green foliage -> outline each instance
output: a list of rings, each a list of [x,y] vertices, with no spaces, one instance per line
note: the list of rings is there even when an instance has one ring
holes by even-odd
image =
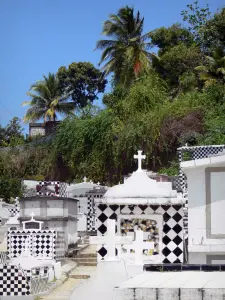
[[[167,28],[163,27],[158,28],[154,30],[149,33],[149,37],[151,38],[151,42],[152,46],[156,46],[159,48],[158,55],[160,56],[164,54],[167,51],[175,46],[182,44],[186,45],[188,47],[194,44],[194,38],[191,32],[189,32],[186,28],[182,28],[180,24],[175,24]]]
[[[198,66],[202,62],[203,56],[198,47],[194,45],[188,47],[184,44],[180,44],[173,47],[167,51],[160,57],[154,60],[153,65],[156,71],[161,73],[163,78],[166,80],[170,87],[174,89],[181,88],[180,84],[184,79],[184,75],[190,74],[192,71],[192,81],[196,81],[194,78],[195,74],[193,72],[194,68]]]
[[[0,146],[6,147],[11,146],[13,147],[19,145],[24,144],[24,136],[22,135],[23,129],[22,124],[21,126],[21,121],[19,118],[15,117],[5,126],[7,127],[4,128],[0,126]]]
[[[14,178],[10,178],[10,179],[3,177],[0,176],[0,198],[3,198],[6,202],[10,202],[11,198],[19,197],[22,196],[22,195],[24,188],[20,179]]]
[[[137,168],[132,155],[141,148],[147,156],[144,164],[144,168],[173,176],[178,174],[177,148],[186,144],[190,145],[225,144],[225,73],[224,69],[225,21],[225,8],[211,16],[208,7],[201,9],[196,1],[181,13],[188,28],[176,23],[167,28],[161,27],[143,35],[144,20],[138,11],[126,6],[120,9],[117,14],[110,14],[108,20],[104,22],[102,34],[107,38],[97,42],[97,48],[103,51],[100,63],[104,63],[103,74],[90,63],[79,62],[70,64],[69,67],[60,67],[56,75],[51,74],[42,81],[32,86],[31,106],[27,114],[31,121],[43,117],[55,121],[57,113],[65,113],[66,117],[57,130],[56,137],[50,142],[46,140],[37,146],[35,143],[22,145],[21,130],[18,120],[14,120],[8,129],[0,127],[1,144],[15,146],[14,148],[1,148],[0,157],[0,176],[5,197],[9,199],[14,192],[6,188],[6,181],[15,183],[15,189],[21,179],[76,181],[80,182],[84,175],[92,180],[111,185],[120,182],[123,175],[131,172]],[[106,81],[103,76],[112,73],[111,91],[103,95],[104,108],[93,105],[93,101],[105,90]],[[155,46],[159,49],[156,54],[148,52],[149,48]],[[75,112],[73,115],[69,114],[73,108]],[[190,155],[183,158],[190,159]],[[6,131],[10,138],[6,137]]]
[[[60,88],[62,94],[66,94],[74,103],[74,107],[78,108],[82,108],[91,103],[95,100],[98,99],[97,95],[104,92],[107,81],[103,78],[103,74],[90,63],[88,62],[73,62],[67,67],[62,66],[58,69],[57,76],[59,80],[59,84]]]
[[[187,6],[187,10],[184,10],[180,13],[183,17],[183,21],[187,22],[189,26],[188,28],[190,32],[194,35],[196,40],[199,44],[202,42],[203,38],[204,31],[204,27],[209,19],[211,15],[208,4],[207,4],[205,8],[200,8],[198,5],[198,1],[196,1],[192,3],[194,4],[188,4]]]
[[[140,12],[135,13],[133,8],[127,6],[120,8],[117,14],[109,14],[109,20],[105,21],[103,25],[102,34],[109,39],[99,40],[96,45],[96,49],[102,50],[101,60],[99,64],[105,63],[102,69],[106,75],[114,72],[114,80],[117,84],[121,84],[125,86],[130,86],[134,79],[138,78],[142,73],[148,73],[150,66],[150,53],[147,51],[150,45],[148,41],[148,34],[142,35],[144,23],[144,18],[140,17]]]
[[[50,73],[49,72],[48,76],[44,76],[43,80],[37,82],[31,86],[30,90],[27,94],[31,97],[31,101],[26,101],[21,105],[28,105],[31,107],[27,111],[23,121],[27,122],[34,121],[38,120],[42,118],[46,121],[56,121],[57,117],[57,113],[65,115],[71,114],[75,108],[74,103],[67,101],[68,97],[67,93],[63,94],[60,89],[59,80],[54,74]]]
[[[172,161],[171,163],[170,161],[170,166],[166,168],[162,168],[159,170],[159,174],[165,174],[169,176],[177,176],[179,173],[179,162],[177,161]]]

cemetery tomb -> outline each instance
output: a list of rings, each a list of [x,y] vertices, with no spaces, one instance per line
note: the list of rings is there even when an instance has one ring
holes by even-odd
[[[118,236],[132,238],[133,244],[115,245],[115,252],[118,257],[128,257],[131,259],[133,253],[133,261],[136,261],[135,252],[137,241],[142,233],[142,241],[138,240],[141,248],[141,260],[148,262],[178,263],[183,262],[183,208],[184,200],[180,194],[173,190],[171,182],[158,182],[148,177],[141,167],[141,160],[145,158],[141,153],[143,152],[138,150],[138,155],[134,157],[138,160],[138,170],[131,175],[124,183],[110,188],[102,198],[96,198],[95,201],[97,208],[97,234],[99,237],[107,235],[108,229],[108,219],[115,219],[115,229]],[[107,245],[102,243],[98,248],[98,260],[108,260],[108,255]]]
[[[225,220],[224,216],[225,210],[225,188],[224,184],[225,176],[225,153],[223,153],[206,158],[182,162],[181,167],[184,173],[186,174],[188,183],[188,233],[189,237],[188,241],[189,263],[206,264],[225,264]]]

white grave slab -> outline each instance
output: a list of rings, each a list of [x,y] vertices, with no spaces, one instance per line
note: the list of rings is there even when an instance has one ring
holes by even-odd
[[[105,245],[107,249],[107,255],[108,253],[107,260],[108,261],[116,260],[119,258],[116,258],[115,251],[116,245],[132,244],[132,237],[117,236],[115,232],[115,220],[108,219],[107,222],[107,234],[104,236],[90,237],[90,244],[101,245]]]

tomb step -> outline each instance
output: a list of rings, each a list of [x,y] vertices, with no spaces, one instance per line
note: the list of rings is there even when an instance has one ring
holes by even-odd
[[[77,258],[73,258],[73,261],[77,262],[78,264],[83,263],[89,262],[92,263],[96,262],[96,257],[91,258],[93,257],[85,258],[75,257]]]
[[[89,279],[90,277],[90,275],[75,274],[73,274],[69,275],[70,278],[77,279]]]
[[[85,253],[83,252],[82,254],[82,252],[78,254],[77,257],[78,258],[97,258],[97,253]]]
[[[97,261],[95,262],[88,262],[78,263],[78,266],[97,266]]]

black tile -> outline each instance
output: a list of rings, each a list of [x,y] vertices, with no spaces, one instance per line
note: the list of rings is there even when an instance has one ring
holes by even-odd
[[[177,257],[181,255],[183,251],[178,247],[177,247],[172,251]]]
[[[166,211],[172,206],[169,205],[162,205],[162,208]]]
[[[163,255],[167,257],[171,252],[171,250],[166,247],[162,250]]]
[[[182,227],[178,224],[176,224],[173,228],[173,229],[177,234],[181,232],[182,231]]]
[[[105,247],[103,247],[99,249],[98,253],[103,257],[107,254],[107,249],[106,251]]]
[[[101,213],[98,218],[103,224],[108,218],[104,213]]]
[[[99,230],[101,234],[103,234],[107,231],[107,227],[103,224],[97,229]]]
[[[138,206],[142,211],[143,212],[146,210],[148,206],[146,205],[138,205]]]
[[[177,258],[173,263],[177,264],[181,263],[180,259]]]
[[[125,205],[120,205],[120,213],[125,207]]]
[[[119,207],[119,205],[110,205],[109,207],[115,212]]]
[[[182,267],[182,271],[200,271],[201,269],[201,265],[195,264],[197,265],[193,264],[183,264]]]
[[[155,211],[159,208],[159,205],[151,205],[152,210]]]
[[[107,205],[105,204],[99,204],[98,207],[102,212],[107,208]]]
[[[178,246],[182,241],[182,239],[177,235],[173,240],[174,243]]]
[[[163,269],[163,265],[161,264],[146,264],[145,266],[144,264],[143,270],[147,272],[161,272]]]
[[[171,240],[166,234],[162,239],[163,244],[167,245],[168,244],[172,241]]]
[[[163,214],[163,218],[164,222],[168,222],[168,221],[171,217],[167,212]]]
[[[173,208],[178,211],[181,209],[182,205],[173,205]]]
[[[163,229],[163,231],[166,235],[171,229],[172,228],[167,225],[169,224],[164,224]]]
[[[163,263],[170,263],[170,262],[166,257],[163,261]]]
[[[220,265],[210,265],[204,264],[206,265],[201,265],[201,270],[207,272],[220,271]]]
[[[182,218],[182,216],[178,213],[175,214],[175,216],[174,214],[172,218],[178,223]]]
[[[221,271],[225,271],[225,264],[221,264]]]
[[[118,221],[117,220],[117,215],[118,214],[114,213],[108,218],[111,219]]]
[[[167,271],[176,272],[181,271],[182,267],[181,264],[177,263],[176,264],[172,263],[173,264],[163,264],[163,271]]]

